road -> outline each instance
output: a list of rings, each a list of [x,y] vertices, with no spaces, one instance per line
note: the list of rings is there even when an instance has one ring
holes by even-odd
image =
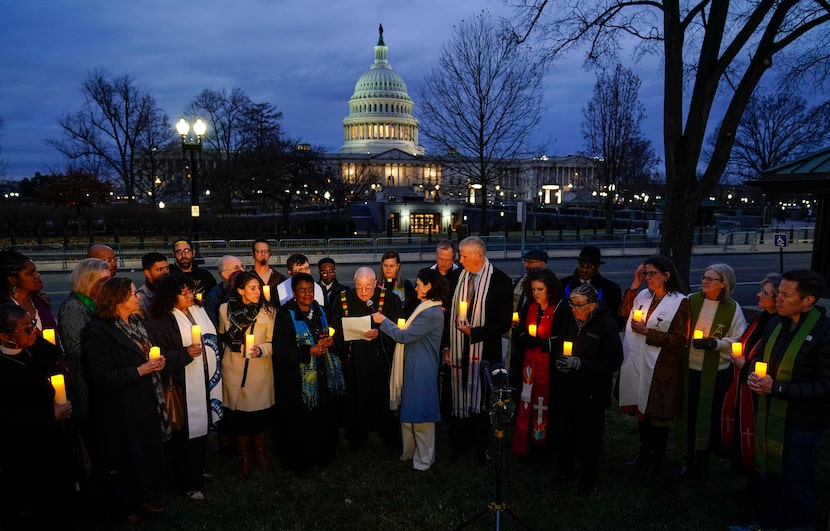
[[[779,255],[775,253],[757,253],[693,255],[690,276],[692,284],[691,289],[696,291],[699,287],[699,279],[708,264],[726,262],[735,270],[738,281],[738,285],[733,295],[740,305],[748,308],[757,306],[758,283],[767,273],[779,271]],[[603,275],[620,284],[624,289],[629,286],[634,272],[643,257],[625,256],[615,256],[607,259],[601,270]],[[45,286],[45,291],[51,300],[56,311],[68,294],[67,272],[44,272],[42,276]],[[560,278],[572,273],[576,263],[575,256],[579,253],[575,250],[559,254],[550,260],[549,266]],[[784,260],[784,270],[810,268],[811,254],[808,252],[786,253]],[[522,273],[520,259],[498,259],[493,260],[494,265],[513,277],[519,277]],[[337,267],[337,277],[343,282],[350,285],[355,271],[362,264],[350,263],[340,263]],[[431,264],[431,262],[406,262],[403,267],[404,276],[413,280],[419,269]],[[119,270],[119,275],[131,277],[138,288],[144,281],[143,272],[137,268],[132,270]],[[316,267],[313,267],[313,275],[317,278]],[[369,261],[366,265],[377,266]],[[211,270],[216,276],[216,269]]]

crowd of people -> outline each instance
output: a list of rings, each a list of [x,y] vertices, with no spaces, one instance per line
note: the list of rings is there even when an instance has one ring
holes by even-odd
[[[488,259],[484,241],[470,236],[458,243],[440,241],[434,264],[417,272],[414,283],[404,277],[400,253],[388,250],[378,265],[357,267],[351,287],[338,280],[333,258],[318,261],[318,282],[306,255],[288,256],[285,276],[272,266],[268,240],[256,240],[251,249],[252,266],[246,269],[240,256],[224,256],[217,263],[218,280],[197,261],[198,250],[186,239],[174,243],[172,259],[154,251],[142,257],[143,286],[117,274],[118,257],[110,247],[95,243],[70,275],[70,294],[55,313],[34,262],[20,253],[0,250],[0,422],[7,434],[0,438],[0,524],[6,529],[51,528],[77,517],[89,482],[99,484],[97,503],[124,525],[137,525],[165,511],[158,495],[169,484],[193,501],[204,500],[208,438],[215,433],[219,453],[237,458],[239,479],[272,471],[272,453],[282,468],[301,478],[335,460],[342,439],[347,452],[365,452],[373,432],[394,456],[423,472],[436,462],[436,425],[448,426],[450,460],[469,457],[483,466],[492,460],[488,369],[506,366],[516,408],[510,448],[518,460],[554,460],[555,478],[562,487],[574,482],[577,496],[590,497],[598,490],[606,411],[616,398],[620,411],[637,417],[639,449],[627,465],[642,478],[664,473],[671,426],[677,430],[682,476],[705,483],[711,455],[729,460],[759,503],[754,518],[761,529],[815,526],[816,515],[815,468],[822,433],[830,419],[830,320],[817,303],[826,288],[825,278],[805,269],[761,278],[757,314],[748,324],[743,309],[731,296],[738,280],[730,265],[715,262],[704,269],[700,290],[691,294],[670,259],[656,254],[641,261],[625,290],[601,274],[602,250],[590,244],[580,249],[574,274],[558,279],[544,250],[524,253],[525,275],[515,282]]]

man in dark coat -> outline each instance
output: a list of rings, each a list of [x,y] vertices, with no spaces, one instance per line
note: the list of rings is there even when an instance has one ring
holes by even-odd
[[[567,300],[572,289],[583,283],[588,283],[597,291],[599,300],[603,301],[620,330],[625,322],[625,318],[619,316],[619,310],[622,299],[620,286],[600,274],[600,266],[605,263],[601,258],[601,252],[599,248],[591,245],[585,245],[579,253],[577,267],[572,275],[563,278],[564,296]]]
[[[375,312],[381,312],[395,323],[401,315],[401,303],[399,298],[389,291],[378,287],[374,271],[368,267],[361,267],[355,272],[353,289],[340,291],[337,298],[330,303],[331,321],[335,330],[335,340],[342,364],[346,383],[345,412],[345,421],[350,448],[357,449],[366,444],[370,430],[378,432],[384,444],[392,448],[397,447],[400,437],[398,424],[389,407],[389,377],[395,344],[388,336],[379,333],[378,327],[368,316]],[[343,318],[368,317],[363,340],[344,341]]]
[[[208,271],[199,267],[194,258],[196,253],[190,241],[186,240],[177,240],[174,245],[173,251],[175,263],[169,266],[170,274],[181,273],[191,277],[196,281],[196,293],[206,294],[218,283],[213,275]]]

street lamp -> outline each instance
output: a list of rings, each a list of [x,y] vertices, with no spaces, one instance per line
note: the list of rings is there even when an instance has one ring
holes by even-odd
[[[191,202],[192,238],[194,246],[199,239],[198,219],[200,215],[199,196],[197,165],[201,157],[202,145],[202,138],[206,131],[207,126],[201,119],[197,119],[193,126],[193,131],[197,138],[193,139],[189,138],[190,124],[183,118],[177,123],[176,128],[182,139],[182,147],[184,164],[187,165],[188,151],[190,155]]]

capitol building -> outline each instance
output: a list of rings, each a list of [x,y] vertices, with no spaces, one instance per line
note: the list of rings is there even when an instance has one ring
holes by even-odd
[[[410,98],[404,78],[393,70],[388,59],[388,50],[380,25],[378,39],[374,47],[374,63],[358,78],[348,105],[349,114],[343,119],[343,143],[338,153],[324,155],[332,174],[339,174],[351,192],[352,217],[358,225],[358,230],[390,230],[394,232],[429,233],[444,233],[464,222],[464,205],[480,204],[482,194],[487,194],[487,200],[494,206],[492,215],[499,216],[499,206],[514,205],[518,202],[550,206],[558,205],[574,190],[596,188],[595,160],[582,156],[549,157],[545,155],[506,163],[503,178],[492,190],[482,190],[480,185],[470,186],[466,179],[451,173],[441,161],[449,154],[430,154],[419,144],[419,122],[417,118],[417,103]]]

